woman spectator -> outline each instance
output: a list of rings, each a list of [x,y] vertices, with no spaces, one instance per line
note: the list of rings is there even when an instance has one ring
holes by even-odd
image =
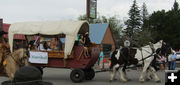
[[[170,55],[168,56],[168,60],[169,64],[168,62],[169,68],[169,70],[175,70],[176,64],[176,54],[174,50],[172,50]]]
[[[162,55],[158,54],[158,56],[157,60],[160,66],[161,71],[162,70],[165,70],[165,66],[166,58]]]
[[[104,64],[103,59],[104,61],[104,56],[103,49],[101,47],[101,51],[99,57],[100,62],[99,60],[100,69],[103,70],[104,68]]]

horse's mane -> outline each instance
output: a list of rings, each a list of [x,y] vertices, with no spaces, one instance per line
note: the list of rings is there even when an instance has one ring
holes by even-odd
[[[142,47],[140,48],[149,48],[150,46],[151,45],[146,45]]]
[[[163,42],[161,39],[160,41],[154,44],[153,45],[155,49],[157,49],[161,47]]]
[[[162,44],[162,40],[160,40],[160,41],[152,45],[156,48],[154,49],[156,49],[160,47],[161,46],[162,46],[161,42]],[[151,45],[146,45],[141,48],[149,48],[150,46]]]
[[[12,53],[18,53],[24,51],[26,50],[24,48],[20,48],[16,50]]]
[[[13,55],[21,55],[19,54],[23,52],[24,54],[26,50],[27,49],[22,48],[21,48],[17,50],[16,50],[10,54]]]

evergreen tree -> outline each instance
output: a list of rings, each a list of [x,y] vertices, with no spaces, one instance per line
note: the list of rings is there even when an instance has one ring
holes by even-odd
[[[176,0],[175,1],[173,6],[173,10],[178,11],[179,9],[179,5]]]
[[[143,3],[142,10],[141,14],[142,12],[142,25],[141,29],[144,30],[145,28],[149,28],[144,26],[147,26],[148,26],[148,22],[147,21],[149,16],[146,5],[147,4]],[[146,24],[147,24],[147,25],[146,25]]]
[[[172,10],[170,10],[166,12],[165,10],[159,11],[154,12],[149,18],[150,28],[153,34],[153,38],[156,42],[160,40],[163,40],[168,43],[174,48],[172,49],[179,49],[180,47],[180,28],[179,30],[180,26],[180,14],[179,5],[175,0],[174,6],[173,4]]]
[[[127,27],[125,30],[125,34],[131,41],[132,39],[131,43],[132,42],[136,41],[134,40],[136,36],[140,30],[141,26],[141,19],[139,7],[137,5],[136,0],[134,0],[130,10],[129,11],[128,16],[129,14],[129,19],[124,23],[128,26]]]

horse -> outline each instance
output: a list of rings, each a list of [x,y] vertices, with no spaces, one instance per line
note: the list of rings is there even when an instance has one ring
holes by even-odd
[[[3,63],[4,65],[4,70],[11,81],[12,79],[13,81],[14,75],[15,73],[17,69],[18,69],[22,66],[26,66],[29,65],[28,61],[28,57],[26,53],[27,52],[26,49],[22,48],[21,48],[17,50],[12,53],[11,53],[8,55],[6,57]]]
[[[124,48],[120,47],[120,49],[115,50],[112,54],[111,61],[110,70],[111,68],[110,75],[110,83],[113,79],[114,80],[115,75],[118,70],[119,70],[119,74],[122,74],[119,69],[121,67],[125,67],[121,70],[125,71],[126,65],[129,64],[137,64],[138,62],[138,60],[134,58],[136,53],[136,49],[129,48],[127,47],[122,47]],[[124,80],[121,80],[121,77],[120,80],[122,81]]]
[[[156,82],[160,82],[160,80],[156,73],[156,71],[151,65],[151,63],[154,59],[154,54],[156,53],[153,51],[159,48],[162,48],[163,42],[161,39],[160,41],[155,44],[150,45],[146,45],[146,46],[139,48],[141,49],[137,48],[135,49],[137,50],[135,55],[135,59],[138,59],[138,65],[143,64],[143,69],[141,74],[139,78],[139,81],[143,83],[143,81],[144,83],[146,79],[149,79],[147,74],[148,72],[152,73],[149,75],[152,76],[155,80]],[[114,78],[116,71],[118,71],[120,75],[120,80],[123,82],[128,82],[126,81],[130,80],[127,76],[124,69],[125,68],[125,64],[124,63],[122,64],[118,64],[118,63],[112,67],[112,71],[110,75],[110,80],[111,82]],[[120,53],[121,50],[118,50],[117,54],[114,54],[114,57],[118,59],[119,55],[121,56]]]

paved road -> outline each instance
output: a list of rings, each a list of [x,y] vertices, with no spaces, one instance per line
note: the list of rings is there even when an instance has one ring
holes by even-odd
[[[140,71],[132,70],[131,70],[128,72],[127,73],[128,75],[132,80],[126,83],[124,83],[120,82],[118,76],[117,77],[118,80],[115,81],[111,83],[109,83],[109,72],[104,72],[96,73],[96,75],[94,79],[90,81],[85,81],[81,83],[73,83],[70,79],[70,74],[71,70],[69,69],[65,69],[49,68],[45,68],[44,71],[43,80],[45,81],[49,81],[53,83],[55,85],[120,85],[118,84],[123,85],[141,85],[141,84],[138,80],[138,79],[140,75]],[[165,75],[164,71],[158,71],[157,73],[161,80],[161,83],[155,83],[155,81],[153,80],[148,81],[142,84],[143,85],[164,85],[165,83]],[[3,81],[5,81],[9,79],[6,77],[0,77],[0,84]],[[177,61],[176,67],[177,67],[176,69],[180,70],[180,60],[178,63]]]
[[[162,81],[160,82],[162,83],[155,83],[155,81],[151,80],[152,81],[148,81],[142,84],[138,81],[138,76],[139,78],[140,72],[138,71],[132,70],[129,72],[127,72],[128,76],[133,80],[126,83],[123,83],[119,81],[119,79],[111,83],[109,83],[109,72],[106,72],[96,73],[96,75],[94,79],[90,81],[85,81],[81,83],[74,83],[69,79],[71,70],[67,69],[63,69],[51,68],[45,68],[44,71],[43,80],[47,81],[51,81],[54,85],[164,85],[165,81],[165,75],[164,71],[161,71],[157,72],[158,75]],[[4,81],[9,79],[5,77],[0,77],[0,84],[3,80]]]

